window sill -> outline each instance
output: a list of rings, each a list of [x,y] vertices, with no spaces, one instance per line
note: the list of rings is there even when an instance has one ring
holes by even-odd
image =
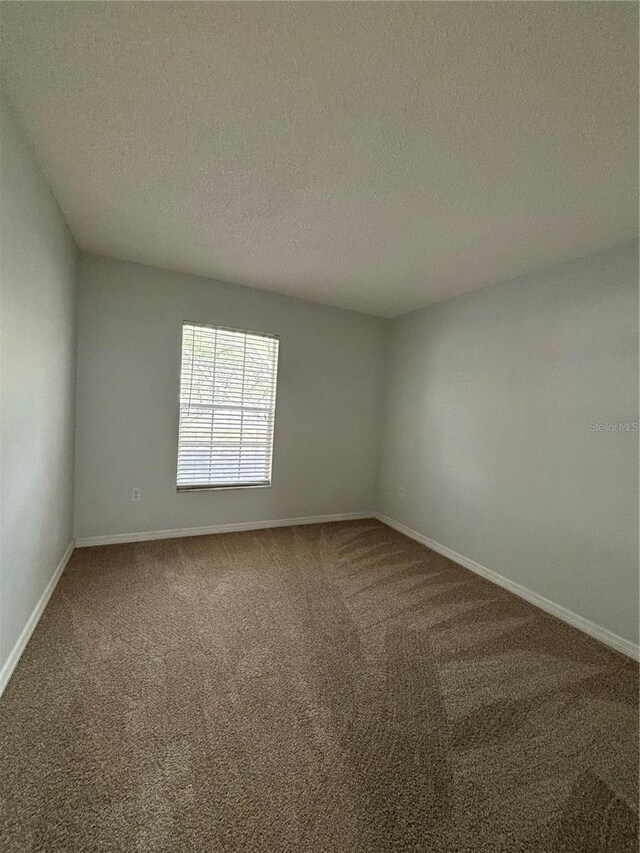
[[[219,491],[245,489],[254,489],[271,488],[272,484],[270,483],[257,483],[255,484],[239,484],[217,485],[191,486],[176,487],[176,491],[180,493],[210,491]]]

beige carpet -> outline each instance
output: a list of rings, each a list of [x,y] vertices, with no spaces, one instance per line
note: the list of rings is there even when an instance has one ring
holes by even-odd
[[[638,666],[582,634],[377,522],[363,521],[76,550],[0,704],[3,851],[206,853],[333,853],[419,851],[620,853],[637,850]]]

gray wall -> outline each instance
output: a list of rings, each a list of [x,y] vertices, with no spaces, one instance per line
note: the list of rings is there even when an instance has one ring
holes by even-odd
[[[136,264],[83,254],[80,262],[78,384],[76,462],[76,538],[339,513],[363,512],[375,510],[384,320],[265,292]],[[274,452],[273,483],[271,488],[176,493],[176,463],[181,327],[184,319],[274,334],[281,337]],[[143,498],[136,504],[130,499],[133,487],[142,488]]]
[[[592,424],[638,422],[638,248],[634,243],[437,304],[394,320],[390,326],[380,478],[379,511],[422,534],[633,642],[638,640],[638,432],[593,430]]]
[[[1,217],[0,246],[0,459],[1,475],[0,510],[0,668],[6,660],[71,541],[73,510],[73,434],[74,426],[76,249],[67,227],[5,100],[0,100],[0,213]]]

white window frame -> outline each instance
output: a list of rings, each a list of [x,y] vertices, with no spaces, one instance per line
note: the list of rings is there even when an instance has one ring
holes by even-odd
[[[175,471],[177,493],[183,493],[214,490],[218,491],[236,489],[271,488],[273,480],[273,462],[275,438],[276,404],[277,391],[280,362],[280,337],[274,334],[192,321],[183,321],[181,328],[180,345],[180,364],[178,382],[179,389],[178,398],[178,425],[176,467]],[[277,341],[275,371],[273,393],[273,424],[271,438],[269,465],[269,477],[268,481],[195,484],[188,484],[180,485],[178,481],[180,454],[180,439],[182,416],[182,380],[183,358],[184,335],[186,327],[200,327],[215,331],[230,332]]]

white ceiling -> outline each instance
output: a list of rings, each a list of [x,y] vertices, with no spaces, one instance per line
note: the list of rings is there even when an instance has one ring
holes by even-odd
[[[1,3],[3,84],[32,142],[80,247],[96,252],[230,281],[390,317],[503,279],[631,239],[637,232],[637,75],[638,5],[624,2],[400,3],[5,3]]]

